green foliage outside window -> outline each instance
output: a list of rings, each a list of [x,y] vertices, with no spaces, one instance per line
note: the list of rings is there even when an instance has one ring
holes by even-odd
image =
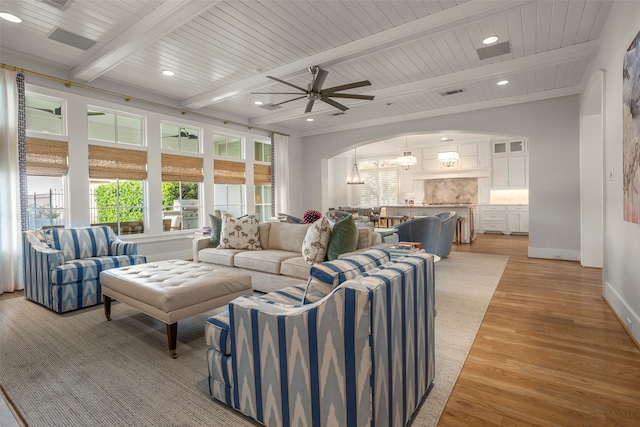
[[[98,212],[98,222],[102,223],[122,221],[139,221],[143,220],[143,196],[142,181],[120,181],[98,186],[94,190],[96,205]]]
[[[162,202],[164,210],[173,210],[172,205],[173,207],[174,200],[198,200],[198,184],[196,183],[183,182],[180,187],[180,182],[162,182]]]

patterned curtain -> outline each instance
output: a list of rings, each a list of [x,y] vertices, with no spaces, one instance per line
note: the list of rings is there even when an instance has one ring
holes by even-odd
[[[18,73],[16,79],[18,91],[18,156],[20,195],[21,230],[25,232],[28,228],[28,220],[27,209],[28,205],[27,192],[26,155],[26,126],[25,103],[25,85],[24,81],[25,77],[23,73]]]
[[[20,212],[21,202],[21,170],[25,171],[26,161],[24,122],[24,76],[3,67],[0,71],[0,98],[2,105],[0,112],[0,254],[0,292],[11,292],[23,288],[22,271],[22,240],[21,231],[24,225]],[[19,138],[20,132],[18,127],[22,122],[22,146],[20,146]],[[22,108],[20,108],[20,99],[22,99]],[[21,158],[25,165],[20,165]]]
[[[272,213],[274,217],[278,213],[289,213],[289,185],[288,146],[288,136],[275,133],[271,133],[272,151]]]

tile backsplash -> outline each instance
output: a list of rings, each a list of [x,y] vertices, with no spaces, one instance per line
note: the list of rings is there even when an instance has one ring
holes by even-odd
[[[478,182],[477,178],[451,178],[449,179],[433,179],[425,180],[424,189],[425,198],[424,202],[428,204],[441,203],[465,203],[478,204]],[[416,201],[417,204],[422,201]]]

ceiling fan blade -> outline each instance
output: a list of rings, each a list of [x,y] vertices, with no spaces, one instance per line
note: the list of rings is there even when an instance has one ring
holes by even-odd
[[[266,77],[284,84],[288,85],[297,89],[303,92],[307,93],[307,90],[301,87],[296,85],[277,78],[272,76],[266,76]]]
[[[315,77],[311,91],[314,92],[320,92],[321,89],[328,75],[328,71],[318,68],[318,71]]]
[[[341,111],[345,111],[349,108],[325,96],[322,96],[321,98],[321,102],[322,101],[329,104],[336,108],[340,109]]]
[[[315,100],[314,99],[310,99],[307,104],[305,111],[305,113],[307,113],[311,112]]]
[[[343,98],[356,99],[369,100],[373,100],[375,96],[367,95],[352,94],[342,93],[331,93],[327,94],[323,93],[322,96],[324,97]]]
[[[301,99],[308,97],[305,95],[303,96],[302,96],[287,100],[279,103],[273,104],[271,105],[274,106],[275,106],[290,102]]]
[[[252,92],[249,94],[276,94],[293,95],[299,95],[299,93],[298,92],[294,93],[276,92]]]
[[[60,109],[56,108],[55,110],[43,108],[35,107],[31,106],[27,106],[27,108],[35,109],[55,115],[60,115],[60,111],[57,111]]]
[[[350,89],[371,85],[371,81],[366,80],[362,81],[333,87],[324,89],[323,91],[323,95],[326,95],[331,93],[340,91]]]

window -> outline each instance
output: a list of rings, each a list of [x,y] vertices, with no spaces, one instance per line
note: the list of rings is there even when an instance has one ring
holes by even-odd
[[[213,134],[214,144],[214,154],[217,156],[233,158],[240,159],[244,158],[242,152],[242,141],[240,137],[222,135],[218,134]]]
[[[38,229],[44,226],[65,226],[65,216],[64,177],[67,173],[68,142],[28,137],[26,141],[27,202],[28,229]]]
[[[246,209],[244,201],[244,185],[232,184],[214,184],[214,205],[215,210],[225,211],[237,217],[244,215],[246,213]]]
[[[226,211],[237,217],[246,214],[245,193],[245,164],[241,162],[230,161],[217,159],[214,162],[214,206],[216,210]]]
[[[140,117],[93,108],[89,108],[87,113],[88,117],[88,137],[89,139],[141,146],[143,145],[143,119]]]
[[[396,159],[382,159],[380,160],[370,160],[360,162],[359,167],[361,176],[365,181],[364,185],[360,186],[360,206],[372,207],[386,205],[396,205],[398,202],[398,167]]]
[[[25,100],[26,130],[57,135],[66,135],[64,126],[65,122],[64,117],[65,107],[64,100],[37,95],[27,94]]]
[[[199,153],[200,151],[199,136],[201,132],[197,129],[172,124],[162,123],[161,126],[161,134],[162,136],[161,149],[177,151],[188,153]]]
[[[266,142],[254,141],[255,155],[255,161],[270,163],[271,161],[271,144]]]
[[[163,220],[163,231],[170,231],[200,228],[200,213],[202,209],[199,196],[200,190],[200,184],[203,180],[202,158],[180,155],[162,153],[162,182]]]
[[[258,216],[260,221],[263,222],[267,221],[271,216],[271,208],[272,204],[271,197],[271,165],[266,165],[254,164],[254,183],[255,187],[254,191],[255,195],[255,211]]]
[[[91,225],[109,225],[118,234],[144,233],[144,181],[147,176],[147,153],[144,151],[103,146],[89,145],[90,209]]]

